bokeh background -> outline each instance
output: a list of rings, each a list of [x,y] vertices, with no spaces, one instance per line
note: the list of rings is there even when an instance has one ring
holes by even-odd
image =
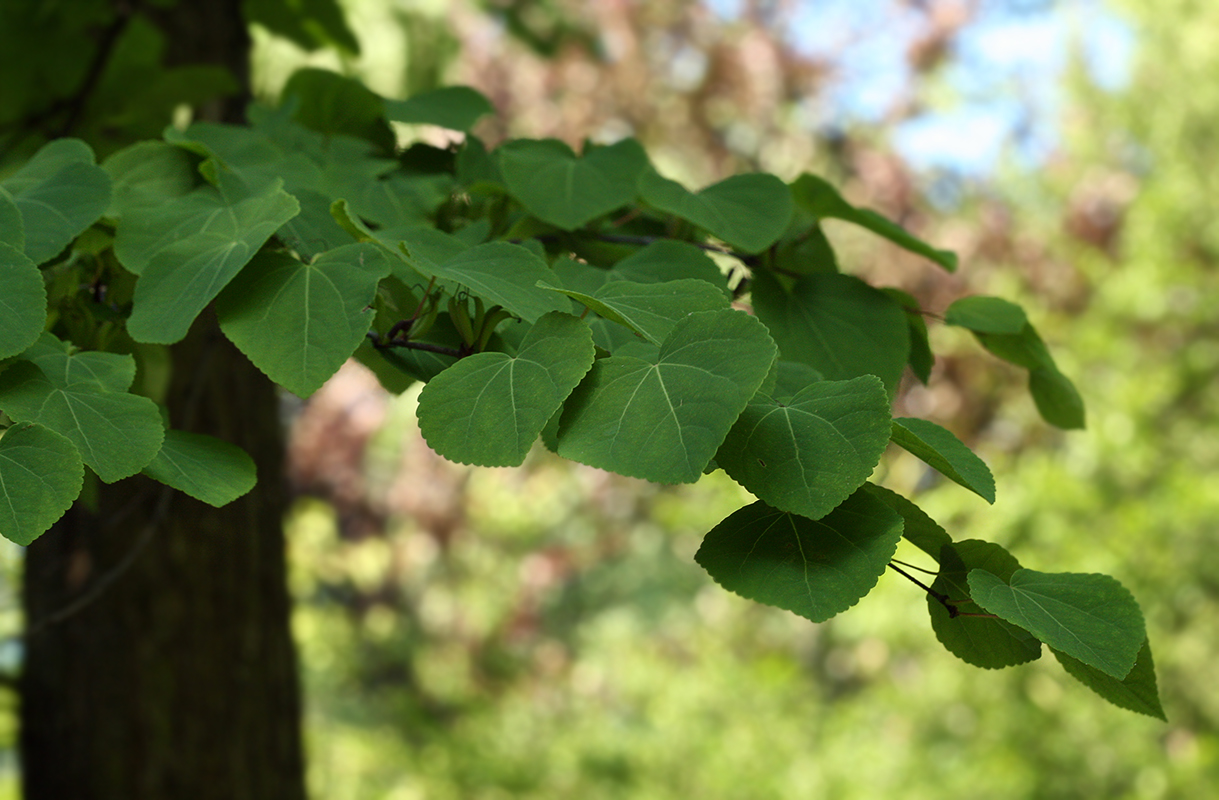
[[[479,87],[500,111],[476,131],[490,143],[509,136],[553,136],[572,142],[639,137],[663,172],[698,187],[740,170],[814,171],[963,260],[956,276],[845,228],[829,228],[844,270],[913,292],[930,312],[937,361],[930,385],[905,384],[897,411],[931,418],[952,429],[991,464],[999,489],[993,508],[895,451],[883,462],[876,479],[912,496],[955,537],[998,541],[1034,570],[1111,573],[1132,590],[1145,609],[1168,724],[1107,706],[1048,659],[995,673],[960,663],[935,641],[918,588],[892,574],[852,610],[821,626],[720,590],[691,560],[704,532],[750,498],[715,473],[692,487],[658,487],[563,462],[538,448],[520,470],[475,470],[446,463],[427,449],[413,423],[414,394],[392,397],[354,363],[305,404],[284,398],[292,423],[291,472],[297,498],[287,521],[305,691],[311,795],[329,800],[443,798],[1203,798],[1219,787],[1219,317],[1219,230],[1214,199],[1219,177],[1219,7],[1187,0],[484,0],[343,0],[362,54],[309,53],[256,28],[256,89],[271,103],[294,68],[311,63],[355,76],[392,98],[456,82]],[[1063,434],[1041,423],[1016,371],[933,318],[961,294],[985,292],[1020,300],[1088,404],[1088,430]],[[19,548],[8,547],[0,622],[17,631]],[[12,693],[0,693],[4,783],[15,797]],[[0,665],[16,670],[21,649],[0,642]],[[400,127],[402,141],[452,134]]]

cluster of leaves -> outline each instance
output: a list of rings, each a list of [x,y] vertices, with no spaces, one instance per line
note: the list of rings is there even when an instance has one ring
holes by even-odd
[[[1108,576],[1034,572],[993,543],[955,540],[907,499],[867,481],[891,442],[993,503],[994,482],[984,463],[946,429],[925,420],[891,418],[891,401],[906,366],[926,382],[933,360],[922,313],[912,297],[841,272],[821,220],[845,219],[955,270],[955,256],[933,248],[871,211],[851,206],[824,180],[806,174],[789,185],[771,174],[740,174],[695,193],[659,175],[635,140],[574,151],[558,141],[510,141],[489,152],[473,134],[449,150],[418,144],[398,152],[390,122],[428,123],[466,132],[491,106],[470,89],[453,88],[392,102],[332,73],[306,69],[290,80],[281,108],[251,107],[248,127],[201,123],[126,148],[97,165],[88,147],[76,140],[55,140],[0,185],[0,405],[9,426],[0,442],[0,533],[22,544],[37,538],[77,498],[87,473],[109,483],[139,472],[217,506],[249,490],[255,479],[249,457],[225,442],[168,429],[159,407],[175,344],[210,306],[223,333],[275,382],[301,397],[313,393],[353,354],[395,392],[423,380],[417,415],[428,444],[451,461],[488,466],[518,466],[536,441],[574,461],[660,483],[688,483],[720,468],[759,499],[710,530],[695,559],[725,588],[821,622],[856,604],[890,567],[919,582],[891,560],[903,535],[941,565],[927,592],[933,628],[947,649],[971,664],[992,668],[1030,662],[1046,643],[1071,674],[1117,705],[1161,716],[1141,612],[1131,595]],[[1063,428],[1083,426],[1083,405],[1020,308],[998,298],[972,297],[950,306],[945,322],[968,329],[993,354],[1029,370],[1029,389],[1046,421]]]

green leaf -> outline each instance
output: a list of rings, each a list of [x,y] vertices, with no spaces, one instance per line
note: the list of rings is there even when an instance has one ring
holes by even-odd
[[[963,615],[984,613],[979,606],[971,601],[967,576],[971,570],[984,570],[1004,584],[1020,566],[1018,561],[998,545],[978,540],[964,540],[943,547],[938,559],[941,566],[939,574],[931,586],[932,591],[946,596],[959,613],[955,616],[935,597],[928,595],[927,603],[933,629],[938,639],[948,651],[970,664],[989,669],[995,669],[1029,662],[1041,656],[1041,643],[1031,633],[1004,620]]]
[[[886,286],[882,291],[893,299],[902,307],[907,319],[910,343],[910,351],[908,363],[913,373],[925,386],[928,382],[934,363],[934,356],[931,350],[927,326],[918,303],[913,296],[901,290]]]
[[[46,322],[47,310],[47,296],[42,276],[36,265],[20,251],[6,243],[0,242],[0,360],[22,352],[39,338]]]
[[[1050,648],[1067,673],[1078,680],[1106,700],[1119,707],[1162,720],[1167,721],[1160,701],[1149,642],[1145,641],[1138,653],[1134,667],[1123,679],[1119,680],[1060,651]]]
[[[96,221],[106,210],[110,202],[111,182],[105,171],[95,165],[92,152],[87,145],[77,139],[60,139],[48,143],[18,171],[0,183],[11,195],[23,218],[25,254],[38,265],[59,254],[73,239]]]
[[[25,232],[22,215],[11,194],[0,184],[0,244],[6,245],[24,255]]]
[[[1018,334],[996,334],[974,331],[975,336],[985,349],[1001,359],[1030,370],[1042,367],[1056,368],[1052,356],[1032,325],[1027,323]]]
[[[130,388],[137,372],[133,356],[94,351],[82,351],[74,352],[72,347],[49,333],[43,333],[38,340],[22,354],[22,359],[33,363],[54,380],[73,386],[92,384],[101,390],[111,392],[124,392]]]
[[[1119,680],[1127,676],[1146,637],[1142,613],[1132,595],[1114,578],[1101,574],[1045,573],[1022,569],[1013,573],[1009,585],[986,570],[974,569],[968,575],[971,596],[982,608],[1028,631],[1045,643]]]
[[[945,314],[945,324],[962,327],[978,332],[997,334],[1019,334],[1028,322],[1026,315],[1020,306],[997,297],[975,296],[960,299],[951,304]]]
[[[871,374],[846,381],[824,381],[808,385],[784,403],[765,396],[754,396],[737,421],[716,454],[716,462],[726,473],[761,500],[775,508],[814,519],[823,517],[860,487],[876,467],[888,443],[890,424],[889,403],[881,381]]]
[[[1085,428],[1086,418],[1083,400],[1071,381],[1059,371],[1048,349],[1031,324],[1026,322],[1019,333],[1009,334],[974,331],[974,335],[987,350],[1000,358],[1029,370],[1029,388],[1041,416],[1049,423],[1064,429]]]
[[[308,189],[299,189],[292,193],[300,205],[300,213],[286,222],[277,233],[280,239],[304,258],[311,259],[326,251],[353,243],[353,237],[336,222],[330,210],[331,200],[325,195]]]
[[[1051,424],[1062,429],[1083,429],[1086,424],[1085,408],[1081,397],[1072,382],[1056,369],[1042,367],[1029,371],[1029,389],[1042,418]]]
[[[793,210],[791,193],[783,182],[772,174],[760,173],[735,175],[693,194],[677,182],[663,178],[653,170],[646,170],[639,178],[640,195],[648,204],[689,221],[744,253],[757,253],[767,248],[779,239],[787,229]]]
[[[161,141],[144,141],[132,145],[108,157],[101,166],[112,179],[113,187],[110,205],[106,212],[107,216],[117,219],[128,213],[169,202],[190,193],[198,182],[198,173],[187,150]]]
[[[783,359],[808,364],[832,380],[845,380],[868,374],[880,377],[890,395],[894,393],[906,363],[910,347],[908,325],[902,308],[887,295],[854,277],[840,274],[812,274],[799,279],[788,293],[766,270],[756,270],[752,295],[755,311],[777,342]]]
[[[38,366],[28,361],[18,361],[0,374],[0,408],[16,421],[38,423],[68,438],[81,454],[85,463],[93,469],[103,481],[112,482],[136,473],[155,456],[161,445],[164,429],[158,407],[149,399],[108,389],[127,368],[109,367],[99,380],[97,372],[107,359],[131,362],[130,373],[134,375],[134,361],[129,357],[96,352],[70,356],[64,353],[58,364],[48,358]]]
[[[951,432],[930,421],[914,418],[894,418],[892,426],[892,441],[922,460],[949,479],[972,491],[993,504],[995,497],[995,486],[993,476],[984,462]]]
[[[284,253],[268,252],[256,256],[217,298],[217,314],[222,331],[261,370],[279,385],[304,398],[312,394],[350,357],[369,330],[374,314],[371,308],[379,280],[390,273],[389,261],[380,249],[370,244],[353,244],[326,252],[308,265]]]
[[[768,373],[776,348],[759,321],[739,311],[724,310],[691,314],[676,324],[652,361],[628,355],[599,359],[567,402],[560,421],[557,452],[564,457],[608,470],[661,483],[696,482],[733,424]]]
[[[258,23],[274,34],[287,38],[304,50],[311,51],[328,46],[339,48],[349,55],[358,55],[360,51],[359,43],[346,22],[342,8],[336,0],[246,0],[241,7],[247,21]]]
[[[688,243],[674,240],[662,239],[650,244],[617,262],[606,272],[610,280],[618,279],[644,283],[664,282],[682,279],[699,279],[714,285],[726,296],[731,296],[726,277],[716,264],[703,250]]]
[[[783,608],[816,622],[823,622],[854,605],[873,588],[896,549],[902,528],[902,518],[868,494],[856,493],[819,521],[773,509],[760,501],[735,512],[709,532],[694,558],[722,587],[756,601]]]
[[[489,242],[463,251],[434,268],[435,275],[463,285],[492,305],[497,304],[528,322],[534,322],[551,311],[569,311],[569,303],[553,292],[538,287],[538,283],[553,282],[554,274],[543,261],[524,247],[504,242]]]
[[[281,93],[283,98],[297,98],[293,119],[305,127],[327,136],[343,134],[372,142],[383,153],[392,153],[395,146],[394,134],[384,117],[385,109],[383,100],[357,80],[323,69],[306,67],[298,70],[289,79]]]
[[[939,562],[943,546],[953,543],[951,538],[945,530],[912,501],[886,488],[868,482],[862,489],[872,496],[884,503],[904,519],[903,537]]]
[[[220,190],[203,186],[176,202],[168,204],[158,213],[140,214],[138,226],[129,227],[127,240],[138,256],[122,248],[127,217],[120,223],[116,237],[116,253],[128,269],[139,274],[127,330],[136,341],[169,344],[183,339],[194,319],[247,263],[272,234],[300,210],[296,200],[281,189],[278,181],[248,195],[236,185],[222,181]]]
[[[428,224],[428,218],[447,197],[450,180],[447,176],[419,176],[393,173],[388,176],[361,184],[358,194],[352,194],[352,207],[361,217],[384,227],[412,224],[417,225]]]
[[[713,285],[698,279],[686,279],[657,283],[637,283],[625,280],[609,281],[591,295],[539,283],[543,287],[569,296],[603,318],[624,326],[658,346],[670,332],[678,320],[691,313],[727,309],[729,304],[723,293]]]
[[[544,426],[592,366],[594,358],[593,340],[586,324],[568,314],[549,313],[532,326],[515,357],[493,351],[466,357],[432,379],[420,393],[418,412],[421,433],[434,451],[455,462],[485,466],[519,466]]]
[[[578,228],[595,218],[633,201],[636,195],[636,178],[647,165],[647,157],[639,143],[629,138],[611,146],[588,149],[580,158],[565,144],[557,140],[550,139],[541,141],[520,140],[507,143],[498,149],[501,172],[510,192],[535,217],[566,230]]]
[[[0,434],[0,535],[20,545],[28,545],[55,523],[72,504],[81,491],[83,480],[83,468],[80,454],[68,439],[42,426],[33,424],[16,424]]]
[[[853,206],[845,200],[831,184],[816,176],[805,173],[792,184],[791,191],[795,202],[818,218],[834,218],[853,223],[877,234],[910,251],[928,258],[951,272],[957,269],[957,258],[954,253],[934,248],[910,234],[906,230],[874,211]]]
[[[146,475],[214,507],[225,505],[250,491],[256,483],[256,472],[253,460],[241,448],[210,436],[174,430],[168,430],[158,455],[141,471]]]
[[[414,124],[430,124],[457,131],[468,132],[479,118],[495,110],[486,97],[472,88],[459,86],[442,88],[414,95],[406,100],[384,100],[386,117],[392,121]]]
[[[774,386],[763,385],[763,389],[768,396],[779,403],[786,403],[808,386],[826,379],[817,370],[803,363],[783,360],[779,359],[774,366]]]
[[[822,227],[818,221],[801,208],[797,206],[793,215],[793,221],[786,236],[778,242],[774,249],[773,267],[782,274],[787,274],[796,276],[822,272],[835,273],[840,271],[836,255]]]

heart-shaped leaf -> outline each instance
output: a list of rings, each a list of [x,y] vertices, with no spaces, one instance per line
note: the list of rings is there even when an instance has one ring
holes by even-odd
[[[781,180],[770,174],[760,173],[735,175],[695,193],[688,191],[677,182],[663,178],[653,170],[646,170],[638,180],[641,197],[652,206],[692,222],[733,247],[746,253],[758,253],[778,240],[786,230],[792,215],[793,207],[791,192]]]
[[[223,506],[245,494],[256,484],[256,472],[254,462],[247,453],[238,447],[210,436],[174,430],[168,430],[158,455],[142,471],[145,475],[215,507]]]
[[[310,395],[335,373],[366,336],[374,314],[371,308],[379,280],[390,273],[389,261],[378,247],[370,244],[353,244],[330,251],[308,264],[280,252],[257,255],[217,299],[217,313],[222,331],[271,379],[302,398]]]
[[[1162,720],[1167,721],[1159,697],[1152,655],[1149,644],[1145,641],[1136,658],[1135,665],[1123,679],[1119,680],[1066,654],[1050,648],[1067,673],[1114,705]]]
[[[888,443],[890,424],[889,402],[879,378],[869,375],[846,381],[824,381],[808,385],[789,400],[780,402],[765,396],[755,396],[746,407],[716,454],[716,463],[735,480],[773,508],[815,519],[823,517],[860,487],[875,468]]]
[[[900,306],[884,293],[851,276],[836,274],[812,274],[799,279],[788,292],[766,270],[755,270],[752,297],[755,311],[770,330],[784,359],[809,364],[831,380],[845,380],[868,374],[879,376],[892,396],[906,363],[909,350],[909,332],[905,314]]]
[[[1028,631],[1047,644],[1118,680],[1124,679],[1130,672],[1146,636],[1142,614],[1132,595],[1114,578],[1101,574],[1045,573],[1024,569],[1014,571],[1009,584],[985,569],[972,569],[967,576],[972,598],[982,608]]]
[[[179,200],[166,204],[161,212],[138,215],[139,223],[120,222],[116,238],[116,252],[127,268],[139,274],[128,331],[136,341],[167,344],[182,340],[196,316],[209,304],[277,229],[299,212],[298,202],[275,182],[251,194],[231,179],[221,181],[221,190],[203,186]],[[128,247],[121,248],[125,230],[131,231],[127,236]]]
[[[21,353],[39,338],[46,322],[47,310],[47,297],[42,276],[36,265],[19,250],[0,241],[0,360]],[[0,210],[4,206],[0,200]]]
[[[497,151],[502,174],[510,192],[537,218],[566,230],[579,228],[594,218],[634,201],[636,194],[636,180],[647,164],[647,157],[638,142],[629,138],[611,146],[589,149],[580,158],[565,144],[557,140],[519,140],[505,144]]]
[[[791,189],[794,201],[817,218],[836,218],[856,224],[881,236],[910,251],[928,258],[951,272],[957,268],[957,258],[954,253],[934,248],[917,238],[895,223],[872,210],[855,207],[846,201],[831,184],[816,176],[805,173],[792,184]]]
[[[677,323],[652,360],[630,356],[615,356],[597,361],[567,402],[559,424],[558,454],[579,462],[660,483],[696,482],[734,423],[767,374],[776,352],[772,341],[759,321],[735,309],[691,314]]]
[[[922,460],[948,478],[993,503],[995,498],[995,486],[993,477],[987,465],[951,432],[932,422],[916,418],[895,418],[892,424],[892,441]]]
[[[81,491],[83,479],[83,468],[80,454],[67,438],[37,424],[16,424],[0,434],[0,535],[20,545],[28,545],[55,523],[72,504]]]
[[[792,611],[815,622],[823,622],[854,605],[873,588],[895,551],[902,529],[902,518],[880,502],[863,493],[856,493],[822,519],[814,520],[774,509],[759,501],[732,514],[708,533],[694,559],[722,586],[745,597]]]
[[[594,350],[588,326],[569,314],[549,313],[538,320],[525,337],[516,356],[491,351],[466,357],[430,380],[420,394],[418,411],[421,433],[435,451],[453,461],[484,466],[519,466],[544,427],[593,364]]]
[[[981,608],[971,601],[967,576],[972,569],[985,570],[1006,582],[1019,567],[1018,561],[998,545],[978,540],[964,540],[944,546],[938,558],[941,566],[939,574],[931,586],[932,591],[944,596],[957,611],[955,615],[939,600],[929,594],[927,601],[932,627],[937,637],[947,650],[968,663],[988,669],[1001,668],[1029,662],[1041,656],[1041,643],[1030,633],[1004,620],[972,615],[983,613]]]

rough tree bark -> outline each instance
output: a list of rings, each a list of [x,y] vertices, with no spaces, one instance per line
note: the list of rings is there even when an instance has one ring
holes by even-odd
[[[290,630],[282,522],[286,499],[283,474],[283,438],[274,386],[222,337],[211,315],[203,315],[173,352],[174,371],[167,403],[173,427],[214,435],[243,447],[256,460],[259,482],[251,494],[217,511],[141,477],[99,486],[93,510],[79,504],[27,552],[24,599],[28,630],[21,688],[21,761],[26,800],[244,800],[299,800],[304,797],[298,676]],[[175,62],[224,64],[246,85],[249,41],[238,0],[182,3],[156,11],[156,22],[167,34],[167,53]],[[231,118],[241,99],[216,114]]]

